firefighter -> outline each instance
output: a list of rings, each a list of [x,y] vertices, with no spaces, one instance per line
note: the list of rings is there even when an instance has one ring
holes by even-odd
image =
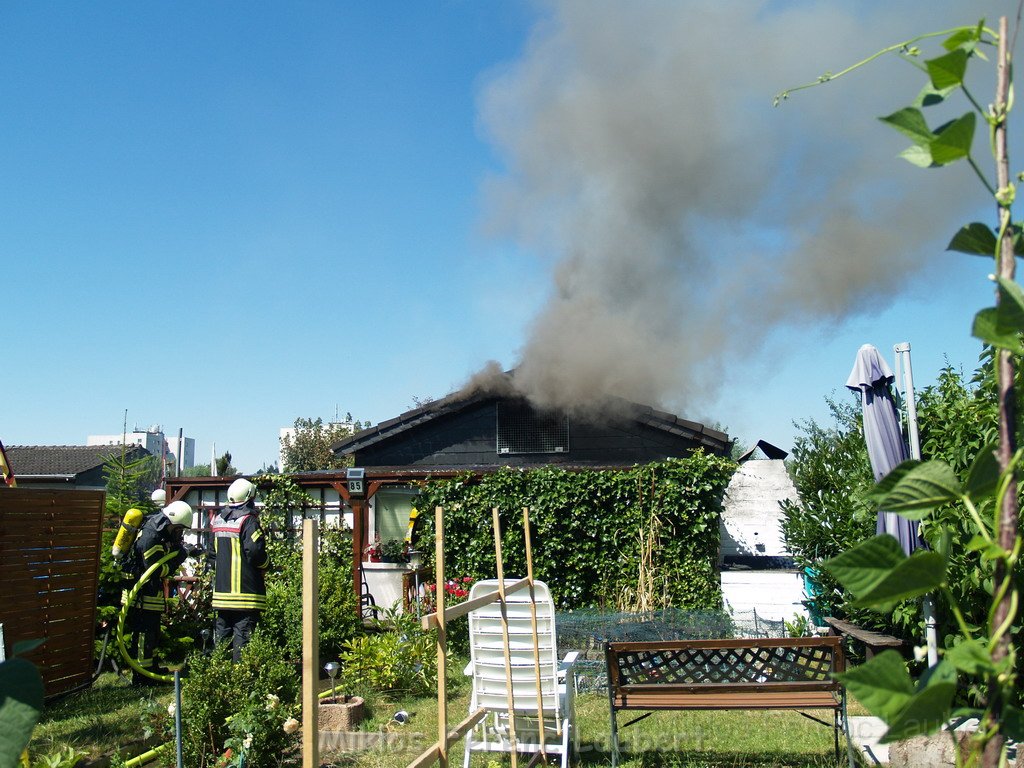
[[[150,516],[143,525],[134,545],[134,557],[140,574],[165,556],[176,551],[176,556],[165,563],[142,587],[129,613],[129,624],[136,636],[138,666],[157,674],[166,674],[166,670],[155,666],[154,655],[158,641],[161,615],[167,607],[163,587],[163,579],[172,576],[190,553],[191,548],[183,543],[184,530],[191,527],[193,516],[192,508],[185,501],[175,501],[163,509],[161,513]],[[133,685],[149,685],[156,681],[133,670]]]
[[[270,563],[265,537],[258,520],[254,502],[256,488],[250,481],[239,477],[228,488],[228,506],[215,516],[211,525],[215,549],[215,572],[212,605],[217,612],[214,640],[218,643],[231,638],[234,663],[239,661],[242,648],[249,640],[261,613],[266,607],[265,573]]]

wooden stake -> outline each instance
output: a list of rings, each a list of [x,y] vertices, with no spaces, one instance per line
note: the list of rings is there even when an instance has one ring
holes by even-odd
[[[302,768],[319,768],[318,700],[317,689],[319,678],[318,610],[318,522],[314,519],[303,519],[303,589],[302,596],[303,668],[302,691],[303,731]]]
[[[507,692],[508,722],[509,739],[511,747],[510,757],[512,768],[517,768],[517,743],[515,731],[515,711],[512,672],[511,670],[510,645],[506,598],[504,587],[503,560],[501,542],[501,533],[499,511],[496,506],[492,511],[492,524],[495,542],[496,563],[499,599],[504,649]]]
[[[544,710],[540,661],[540,654],[536,599],[534,587],[534,582],[532,556],[532,545],[529,526],[529,509],[524,506],[523,511],[524,541],[526,557],[527,577],[529,584],[531,621],[536,687],[538,707],[538,722],[540,753],[546,761],[546,751],[544,717]],[[557,731],[560,736],[560,723]]]
[[[438,762],[442,768],[447,768],[448,764],[447,701],[446,696],[446,622],[444,604],[445,583],[443,535],[443,511],[441,505],[435,508],[435,595],[437,618],[437,674],[438,696]]]

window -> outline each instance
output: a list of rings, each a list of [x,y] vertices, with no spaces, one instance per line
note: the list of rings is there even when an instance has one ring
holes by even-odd
[[[497,454],[554,453],[569,452],[569,432],[568,417],[564,415],[543,414],[536,411],[525,401],[501,402],[497,405]]]
[[[416,491],[410,488],[383,487],[373,496],[374,514],[373,534],[371,540],[378,536],[382,542],[394,539],[404,540],[407,531],[412,504]]]

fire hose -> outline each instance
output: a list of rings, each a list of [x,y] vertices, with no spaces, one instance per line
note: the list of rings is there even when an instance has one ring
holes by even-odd
[[[177,552],[172,551],[156,562],[145,571],[134,586],[128,593],[118,617],[118,621],[115,635],[119,648],[124,659],[134,671],[138,673],[161,682],[169,683],[174,681],[173,675],[163,675],[157,674],[141,666],[136,658],[132,657],[125,644],[124,637],[125,624],[127,615],[142,587],[162,565],[177,556]]]

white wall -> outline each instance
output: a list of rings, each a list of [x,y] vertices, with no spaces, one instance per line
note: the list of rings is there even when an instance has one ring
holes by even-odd
[[[726,607],[738,612],[746,612],[756,609],[758,616],[767,619],[792,621],[794,614],[809,615],[801,602],[804,598],[802,574],[791,570],[732,570],[721,572],[723,597]]]
[[[781,513],[779,502],[785,499],[797,500],[797,493],[781,460],[750,460],[741,465],[727,487],[720,524],[721,538],[720,562],[726,555],[787,556],[781,530]]]

